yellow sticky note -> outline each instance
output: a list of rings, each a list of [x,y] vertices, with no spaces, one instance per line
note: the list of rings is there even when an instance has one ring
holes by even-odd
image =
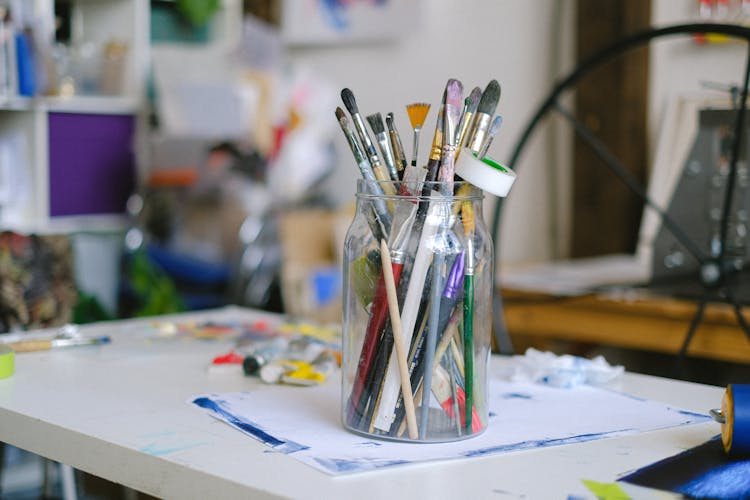
[[[587,488],[600,500],[630,500],[630,498],[617,483],[602,483],[590,480],[585,480],[581,480]]]

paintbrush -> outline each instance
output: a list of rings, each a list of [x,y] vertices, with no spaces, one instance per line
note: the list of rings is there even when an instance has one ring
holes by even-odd
[[[361,173],[367,184],[367,189],[376,197],[373,201],[373,208],[381,226],[383,234],[389,234],[391,226],[391,216],[382,198],[384,193],[381,184],[377,180],[367,159],[364,155],[353,133],[348,124],[348,120],[343,110],[337,106],[335,113],[341,128],[348,142]]]
[[[423,125],[430,108],[430,104],[424,103],[414,103],[406,106],[407,111],[414,133],[414,138],[413,151],[411,165],[413,166],[417,166],[418,156],[419,136]]]
[[[461,420],[460,416],[459,401],[457,390],[457,383],[455,375],[453,355],[452,351],[447,351],[447,355],[449,368],[449,380],[451,392],[453,417],[452,417],[455,422],[458,437],[462,435]]]
[[[446,86],[446,96],[444,109],[443,142],[441,160],[438,179],[441,183],[441,190],[444,195],[449,196],[453,194],[454,169],[454,162],[456,146],[455,142],[456,138],[456,133],[463,109],[461,105],[463,98],[463,87],[461,81],[454,79],[450,79]]]
[[[382,164],[380,160],[360,114],[352,91],[345,87],[341,92],[341,97],[344,104],[351,116],[356,130],[362,143],[366,155],[376,178],[380,181],[389,181],[390,179],[388,172]],[[391,183],[383,182],[382,188],[386,195],[391,195],[395,194],[395,189]]]
[[[438,230],[440,218],[440,208],[439,203],[429,205],[428,213],[423,220],[424,224],[419,233],[414,227],[409,236],[419,240],[419,244],[415,252],[410,268],[406,271],[406,279],[401,288],[406,287],[406,291],[401,308],[401,325],[404,342],[411,344],[423,300],[426,299],[424,292],[427,286],[428,274],[430,266],[431,250],[426,242],[432,241]],[[389,364],[388,371],[384,380],[381,402],[375,421],[375,427],[386,432],[390,430],[395,416],[394,412],[399,392],[398,373],[395,365]]]
[[[29,352],[54,349],[58,348],[107,344],[110,343],[110,336],[102,336],[100,337],[58,337],[50,339],[38,339],[22,340],[11,342],[5,344],[16,352]]]
[[[376,113],[368,116],[366,118],[375,136],[392,181],[398,181],[399,179],[392,150],[391,150],[383,119],[381,113]]]
[[[392,112],[386,114],[386,124],[388,129],[391,147],[393,152],[397,170],[398,171],[399,179],[403,179],[404,174],[407,164],[405,153],[402,142],[394,121],[394,116]]]
[[[494,138],[497,134],[499,130],[502,123],[502,115],[497,115],[493,120],[491,125],[486,139],[482,147],[477,155],[480,159],[485,157]]]
[[[430,294],[430,310],[427,336],[425,340],[424,362],[427,369],[424,374],[419,430],[421,439],[425,439],[429,418],[429,403],[432,386],[432,372],[429,368],[434,363],[440,316],[440,305],[443,288],[443,269],[445,262],[445,256],[444,249],[435,247],[433,251],[432,262],[432,278]],[[441,193],[446,196],[453,196],[453,162],[455,151],[455,143],[456,131],[462,110],[462,83],[455,79],[449,79],[444,94],[442,144],[440,159],[439,178],[441,185]],[[433,205],[440,215],[438,223],[439,231],[435,231],[435,236],[440,240],[444,239],[448,223],[447,216],[443,202],[438,201]]]
[[[468,131],[473,124],[479,102],[481,98],[482,92],[479,87],[474,87],[469,95],[465,100],[465,106],[459,127],[458,136],[456,143],[456,161],[459,157]]]
[[[407,363],[407,356],[406,347],[402,336],[400,316],[398,305],[395,281],[391,269],[391,265],[390,253],[385,240],[381,240],[381,251],[382,267],[385,277],[385,281],[387,293],[387,297],[393,333],[395,350],[399,371],[401,386],[402,396],[406,413],[407,424],[410,439],[418,439],[418,430],[416,420],[416,416]]]
[[[482,94],[472,128],[467,136],[466,147],[473,153],[479,152],[485,140],[491,121],[499,100],[501,92],[500,84],[493,78],[489,83]]]
[[[463,327],[464,362],[465,414],[465,424],[467,433],[472,431],[472,423],[474,362],[473,331],[474,299],[474,267],[475,263],[474,246],[474,237],[475,223],[473,207],[468,200],[463,203],[462,212],[462,219],[466,241],[466,260],[464,270]]]
[[[478,153],[486,142],[491,117],[495,110],[500,96],[500,85],[495,79],[491,80],[482,94],[477,107],[477,111],[471,119],[471,124],[462,143],[467,148],[474,154]],[[464,197],[470,192],[471,184],[465,183],[461,185],[456,194],[457,197]],[[454,203],[453,210],[454,216],[461,208],[461,203]],[[472,208],[470,202],[463,202],[464,210]],[[456,157],[460,154],[459,146]]]
[[[430,238],[430,234],[434,235],[438,227],[434,224],[427,224],[425,231],[423,228],[428,211],[429,201],[420,199],[410,230],[399,233],[409,237],[402,243],[411,250],[407,254],[414,256],[404,267],[404,282],[398,286],[399,298],[404,297],[401,317],[403,338],[410,341],[413,335],[423,289],[429,266],[429,249],[424,245],[420,245],[423,237]],[[421,103],[406,106],[415,131],[415,147],[412,165],[405,174],[405,178],[416,177],[424,180],[424,174],[431,175],[427,180],[434,181],[437,169],[442,141],[442,122],[438,120],[434,142],[438,141],[437,158],[434,162],[431,158],[429,164],[435,164],[430,171],[416,167],[418,140],[419,134],[430,105]],[[378,403],[378,410],[373,422],[375,428],[386,432],[390,430],[393,421],[395,404],[398,397],[399,386],[394,364],[389,364],[388,372],[384,378]],[[423,184],[421,196],[430,196],[431,187],[427,184]],[[401,187],[410,183],[404,182]],[[394,258],[399,254],[394,253]]]
[[[473,235],[473,223],[470,231],[467,231],[467,238],[466,263],[464,271],[464,300],[463,311],[464,363],[465,409],[466,413],[465,420],[466,428],[467,432],[471,432],[472,411],[473,403],[474,352],[473,341],[473,314],[474,292],[474,258]]]

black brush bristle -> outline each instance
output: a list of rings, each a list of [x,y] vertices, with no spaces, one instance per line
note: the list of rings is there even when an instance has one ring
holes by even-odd
[[[467,107],[467,111],[473,113],[477,111],[479,103],[482,93],[481,89],[478,87],[474,87],[469,95],[466,99],[469,101]]]
[[[358,108],[353,94],[351,90],[347,88],[343,88],[341,92],[341,97],[344,104],[348,111],[352,114],[358,114]]]
[[[368,115],[366,118],[372,129],[375,134],[377,135],[385,132],[384,122],[380,113],[374,113],[376,114]]]
[[[499,83],[495,79],[491,80],[482,94],[477,111],[479,113],[484,113],[489,115],[493,115],[497,106],[500,96],[501,91]]]

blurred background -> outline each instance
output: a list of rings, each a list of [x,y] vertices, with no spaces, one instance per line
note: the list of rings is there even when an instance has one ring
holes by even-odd
[[[406,103],[427,102],[437,108],[447,78],[460,78],[467,89],[497,79],[503,89],[497,112],[503,115],[503,126],[488,154],[507,163],[519,135],[556,80],[593,52],[625,35],[653,26],[703,21],[744,24],[744,1],[657,0],[600,4],[586,1],[488,2],[213,0],[6,0],[1,3],[3,44],[0,85],[0,225],[18,236],[63,236],[72,246],[60,282],[69,284],[68,293],[58,292],[47,318],[3,317],[5,330],[65,322],[75,312],[80,320],[130,316],[235,303],[295,313],[321,310],[319,301],[336,300],[337,253],[351,214],[358,171],[333,115],[342,87],[353,89],[363,114],[391,112],[408,151],[411,147]],[[522,171],[498,221],[491,217],[496,198],[487,196],[485,220],[500,227],[496,245],[501,269],[516,265],[603,254],[634,252],[638,241],[642,204],[602,168],[581,157],[570,127],[558,119],[540,124],[514,168]],[[603,132],[637,178],[647,183],[667,112],[679,96],[707,90],[720,100],[742,81],[743,43],[731,40],[699,40],[688,35],[639,50],[633,58],[613,64],[608,73],[576,88],[570,106],[592,130]],[[310,219],[322,224],[317,252],[295,252],[295,228]],[[12,311],[51,291],[41,277],[38,291],[5,290],[4,307]],[[422,148],[425,152],[436,119],[436,111],[427,116]],[[333,306],[322,319],[336,321],[338,312]],[[23,268],[33,257],[14,253]]]

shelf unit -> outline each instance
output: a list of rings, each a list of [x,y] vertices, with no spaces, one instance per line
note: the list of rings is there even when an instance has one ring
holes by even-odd
[[[25,97],[12,92],[0,102],[0,229],[42,233],[88,231],[119,231],[125,226],[124,207],[126,198],[133,189],[143,156],[141,150],[144,118],[143,105],[149,57],[149,0],[23,0],[6,2],[1,4],[23,11],[15,23],[33,26],[37,39],[49,43],[48,55],[56,42],[54,33],[56,7],[66,7],[69,13],[70,38],[68,42],[70,50],[84,45],[100,47],[112,40],[121,43],[125,48],[120,67],[119,92],[106,96],[95,89],[75,95]],[[101,59],[93,59],[98,70]]]

